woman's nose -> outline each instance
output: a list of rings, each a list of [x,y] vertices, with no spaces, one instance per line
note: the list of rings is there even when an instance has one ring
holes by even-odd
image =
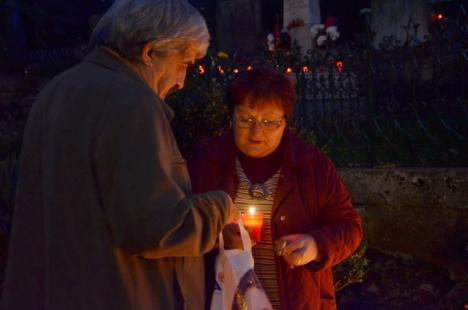
[[[263,133],[263,129],[258,121],[256,121],[252,126],[250,129],[251,132],[254,136],[259,134]]]

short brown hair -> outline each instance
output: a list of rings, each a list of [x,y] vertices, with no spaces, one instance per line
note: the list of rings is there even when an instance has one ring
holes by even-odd
[[[248,100],[250,106],[255,106],[256,104],[270,100],[276,101],[284,111],[287,119],[291,119],[293,112],[296,99],[296,94],[295,89],[289,77],[271,68],[265,67],[258,67],[242,72],[232,80],[227,90],[227,101],[229,110],[232,115],[234,108]]]

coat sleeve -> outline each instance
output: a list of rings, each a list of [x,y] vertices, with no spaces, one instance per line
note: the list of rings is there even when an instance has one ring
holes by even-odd
[[[154,259],[173,256],[198,256],[211,249],[224,225],[231,206],[227,202],[227,196],[224,192],[216,191],[195,195],[188,195],[180,186],[180,180],[174,178],[182,178],[189,182],[186,166],[179,153],[166,115],[161,102],[157,102],[155,96],[139,89],[131,90],[117,87],[109,95],[108,110],[100,119],[95,156],[97,183],[97,190],[101,199],[105,218],[108,222],[109,229],[115,244],[130,253]]]
[[[361,219],[353,207],[351,198],[343,182],[337,173],[335,168],[329,159],[320,156],[319,162],[315,166],[315,174],[319,200],[318,201],[320,208],[320,228],[311,231],[310,235],[314,237],[317,243],[320,259],[320,263],[312,263],[307,266],[315,271],[324,268],[330,268],[342,261],[354,252],[361,242],[362,234]],[[310,170],[309,173],[314,173]]]

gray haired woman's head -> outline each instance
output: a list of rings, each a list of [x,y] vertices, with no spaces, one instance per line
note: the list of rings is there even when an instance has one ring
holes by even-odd
[[[91,36],[90,44],[92,47],[105,46],[114,50],[124,57],[133,60],[138,59],[144,45],[151,41],[153,51],[161,56],[173,54],[184,54],[191,50],[195,52],[197,58],[203,57],[206,53],[209,43],[210,36],[204,19],[198,11],[185,0],[116,0],[97,24]]]

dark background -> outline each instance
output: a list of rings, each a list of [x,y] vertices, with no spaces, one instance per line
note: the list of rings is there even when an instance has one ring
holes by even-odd
[[[0,50],[12,56],[33,49],[73,47],[80,45],[85,45],[88,41],[90,32],[101,14],[112,4],[113,0],[0,0]],[[330,0],[322,1],[321,8],[322,19],[332,15],[338,18],[341,31],[345,37],[360,31],[360,24],[356,22],[359,18],[359,9],[370,6],[370,0],[353,0],[347,1]],[[283,0],[261,0],[262,33],[272,32],[276,23],[282,24]],[[190,0],[192,4],[200,10],[207,20],[212,36],[216,40],[216,9],[218,2],[223,0]]]

